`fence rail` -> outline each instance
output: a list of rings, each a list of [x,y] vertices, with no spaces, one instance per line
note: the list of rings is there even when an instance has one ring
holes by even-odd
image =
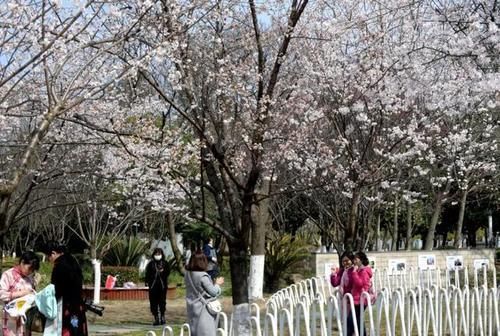
[[[460,336],[500,336],[500,292],[497,288],[496,274],[484,268],[470,270],[465,268],[461,270],[409,270],[397,273],[384,270],[374,272],[373,285],[378,294],[375,302],[372,306],[368,292],[362,294],[368,304],[362,310],[359,331],[354,320],[355,336],[412,336],[441,335]],[[319,336],[346,335],[347,315],[352,314],[355,320],[353,297],[349,294],[342,296],[331,286],[328,279],[321,277],[307,279],[277,291],[267,300],[265,310],[254,304],[250,304],[250,334],[257,336]],[[219,313],[217,335],[232,336],[232,330],[230,321],[225,313]],[[190,335],[189,325],[183,324],[179,336]],[[174,336],[172,328],[166,325],[161,336]],[[147,334],[156,336],[154,331]]]

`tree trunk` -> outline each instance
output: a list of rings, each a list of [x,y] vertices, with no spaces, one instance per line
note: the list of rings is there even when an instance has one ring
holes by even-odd
[[[0,233],[0,273],[3,273],[3,266],[4,244],[4,234]]]
[[[462,240],[462,233],[463,225],[465,210],[466,202],[468,194],[468,189],[466,188],[462,193],[460,200],[460,204],[459,213],[458,219],[455,231],[454,246],[456,248],[461,248]]]
[[[436,227],[438,223],[439,219],[441,213],[442,203],[445,193],[441,191],[439,191],[436,195],[434,205],[434,209],[433,214],[431,220],[430,226],[427,233],[425,241],[424,250],[432,250],[434,246],[434,240]]]
[[[361,246],[361,250],[364,251],[368,250],[370,246],[369,242],[372,238],[373,232],[373,218],[374,214],[372,208],[369,208],[367,211],[365,227],[367,228],[366,230],[362,230],[362,228],[358,228],[361,234],[362,239]],[[370,248],[371,251],[374,248]]]
[[[252,207],[252,225],[251,248],[251,252],[249,280],[249,294],[250,300],[263,299],[263,284],[265,260],[265,245],[267,226],[270,217],[269,208],[269,199],[267,198],[262,200]],[[267,195],[269,191],[269,182],[265,181],[262,186],[263,194]]]
[[[359,190],[355,188],[352,195],[350,211],[348,220],[348,224],[344,239],[344,250],[355,250],[355,237],[357,225],[358,213],[359,204],[361,197]]]
[[[381,240],[380,229],[381,219],[381,215],[379,211],[377,214],[376,232],[375,237],[375,251],[379,251],[381,250],[381,246],[382,244],[380,240]]]
[[[382,240],[381,248],[382,250],[387,249],[388,249],[387,238],[388,240],[389,233],[387,229],[384,229],[384,234]]]
[[[89,241],[89,247],[91,259],[97,259],[97,244],[95,239],[93,239]]]
[[[412,234],[412,207],[409,201],[407,204],[407,216],[406,225],[407,223],[406,232],[406,245],[405,247],[407,251],[411,250]]]
[[[100,299],[101,279],[101,261],[94,258],[92,258],[91,262],[92,262],[94,274],[94,288],[93,299],[93,303],[98,304],[100,303]]]
[[[8,229],[8,225],[7,221],[11,194],[8,194],[4,195],[0,194],[0,234],[4,234],[7,230]]]
[[[175,225],[170,212],[167,212],[165,218],[168,229],[168,234],[173,254],[175,259],[178,266],[178,269],[181,274],[185,274],[184,262],[182,254],[179,249],[177,242],[176,236]]]
[[[10,200],[13,194],[19,186],[23,177],[26,175],[30,167],[29,166],[31,159],[40,145],[41,142],[47,133],[55,117],[61,113],[65,109],[57,105],[54,109],[50,109],[43,114],[43,118],[36,130],[32,133],[28,143],[20,159],[16,164],[16,168],[10,179],[3,183],[0,183],[0,233],[5,233],[9,228],[13,220],[12,213],[9,213]],[[32,167],[34,170],[36,167]]]
[[[235,336],[250,335],[249,315],[248,282],[248,267],[247,244],[241,240],[228,242],[229,250],[229,258],[232,286],[233,314],[233,331]]]
[[[398,217],[399,207],[399,195],[397,194],[395,195],[394,206],[393,229],[393,235],[391,245],[391,251],[398,250],[399,229]]]

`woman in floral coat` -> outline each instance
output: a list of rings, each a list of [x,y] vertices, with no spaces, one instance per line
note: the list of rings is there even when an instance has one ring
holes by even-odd
[[[34,293],[35,287],[35,282],[32,274],[39,269],[40,261],[38,257],[34,252],[29,251],[23,253],[19,260],[19,264],[14,267],[9,269],[2,274],[0,281],[0,298],[5,304],[17,298]],[[21,321],[21,317],[11,317],[7,312],[3,311],[2,330],[4,336],[21,336],[25,334],[24,327]]]

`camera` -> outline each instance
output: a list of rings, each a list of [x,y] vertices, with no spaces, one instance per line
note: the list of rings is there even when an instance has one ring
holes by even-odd
[[[103,316],[103,311],[105,308],[105,307],[94,304],[93,301],[89,300],[85,300],[84,304],[86,310],[98,315],[99,316]]]

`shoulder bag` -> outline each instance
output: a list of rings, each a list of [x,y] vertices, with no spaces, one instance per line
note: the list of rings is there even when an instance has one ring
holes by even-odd
[[[34,306],[26,311],[26,317],[25,328],[30,331],[37,332],[43,332],[45,328],[46,318],[39,310],[36,306]]]
[[[213,315],[216,315],[222,311],[222,306],[221,302],[217,299],[212,300],[208,301],[198,290],[193,281],[191,277],[191,274],[188,270],[188,276],[190,281],[193,288],[197,293],[201,300],[205,305],[209,313]]]

